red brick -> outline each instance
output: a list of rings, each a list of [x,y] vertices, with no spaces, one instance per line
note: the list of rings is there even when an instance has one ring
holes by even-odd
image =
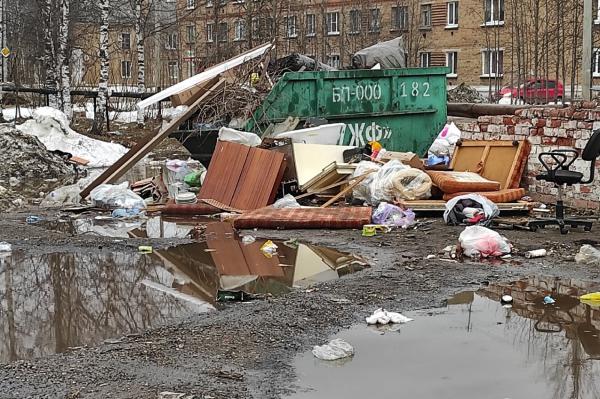
[[[503,124],[509,126],[513,126],[515,125],[515,121],[513,117],[510,117],[506,116],[504,117],[503,118]]]
[[[580,192],[583,193],[591,193],[592,191],[592,190],[589,186],[583,185],[581,185],[580,188]]]
[[[575,109],[571,107],[564,109],[563,112],[564,117],[571,118],[572,118],[574,113],[575,113]]]
[[[551,109],[549,113],[549,116],[555,118],[560,117],[562,114],[562,110],[560,109]]]
[[[538,128],[542,128],[546,126],[546,120],[544,119],[533,119],[532,122],[533,126]]]
[[[488,130],[488,124],[486,123],[481,123],[479,124],[480,132],[487,132]]]
[[[574,112],[572,118],[578,120],[583,120],[587,118],[587,112],[579,111],[578,112]]]
[[[556,139],[556,144],[560,146],[566,146],[571,147],[575,146],[575,139],[573,138],[566,138],[560,137]]]
[[[557,128],[562,126],[562,120],[560,119],[553,118],[546,122],[546,126],[552,128]]]
[[[555,137],[551,137],[543,136],[542,139],[542,144],[549,145],[551,145],[555,143],[556,142],[556,138]]]
[[[596,108],[596,104],[594,102],[588,101],[590,102],[582,102],[581,104],[581,108],[586,109],[591,109]]]
[[[593,127],[593,123],[591,122],[578,122],[577,124],[577,128],[580,129],[592,129]]]
[[[514,135],[515,133],[515,126],[507,126],[507,133],[510,135]]]

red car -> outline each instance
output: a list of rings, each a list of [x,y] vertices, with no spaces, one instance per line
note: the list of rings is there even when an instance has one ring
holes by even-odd
[[[528,102],[543,103],[556,100],[562,102],[564,95],[564,89],[563,85],[560,81],[540,79],[530,79],[519,87],[521,88],[506,87],[500,90],[498,98],[501,98],[505,95],[510,93],[514,99],[519,99]]]

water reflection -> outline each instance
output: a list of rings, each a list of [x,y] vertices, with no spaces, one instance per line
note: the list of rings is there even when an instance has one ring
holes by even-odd
[[[511,283],[491,285],[477,292],[463,292],[450,299],[446,308],[408,313],[416,321],[400,327],[398,332],[376,333],[361,324],[336,336],[354,345],[355,355],[352,361],[341,368],[331,368],[308,353],[298,357],[296,364],[299,390],[291,398],[362,398],[372,393],[376,384],[379,397],[400,397],[431,398],[435,397],[468,399],[493,398],[513,398],[596,399],[600,397],[599,361],[600,343],[599,339],[600,311],[577,301],[577,295],[599,290],[598,283],[570,279],[564,280],[540,277],[535,277]],[[499,298],[505,294],[513,295],[514,302],[511,308],[503,307]],[[555,306],[543,305],[543,297],[550,294],[557,300]]]
[[[173,283],[174,276],[150,258],[134,254],[119,254],[57,253],[28,258],[24,253],[15,253],[0,260],[0,361],[4,362],[24,358],[36,357],[64,351],[68,348],[97,343],[107,338],[116,337],[126,333],[142,331],[178,318],[207,311],[213,308],[209,303],[193,303],[165,294],[158,294],[140,283],[146,278],[170,287]]]

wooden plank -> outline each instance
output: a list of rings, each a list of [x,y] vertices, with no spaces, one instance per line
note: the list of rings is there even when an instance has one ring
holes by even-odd
[[[344,189],[320,207],[322,208],[326,208],[328,207],[342,197],[352,190],[355,187],[367,178],[367,176],[374,172],[367,172],[367,173],[357,178],[354,182],[350,184]]]
[[[108,184],[113,183],[122,176],[141,159],[174,131],[178,128],[178,126],[192,116],[200,106],[206,103],[213,98],[213,96],[223,88],[225,84],[225,80],[221,79],[183,113],[175,118],[164,128],[157,135],[150,135],[146,137],[85,188],[80,194],[82,198],[86,198],[94,188],[101,184]]]
[[[170,96],[186,90],[200,83],[208,80],[229,70],[261,56],[271,49],[273,45],[269,43],[254,48],[243,53],[233,58],[216,65],[200,73],[170,87],[138,103],[138,108],[142,109]]]
[[[348,183],[353,179],[345,179],[345,180],[323,187],[295,197],[296,200],[304,198],[311,196],[320,194],[330,189],[338,187]]]
[[[404,207],[409,208],[416,212],[441,212],[445,211],[446,201],[440,200],[417,200],[413,201],[403,201],[402,204]],[[510,203],[500,203],[496,204],[500,211],[529,211],[532,204],[522,201],[518,202]]]
[[[217,76],[212,79],[194,86],[188,90],[182,92],[171,96],[170,100],[173,106],[175,107],[183,105],[187,105],[188,106],[192,104],[199,98],[208,90],[218,82],[221,76]]]

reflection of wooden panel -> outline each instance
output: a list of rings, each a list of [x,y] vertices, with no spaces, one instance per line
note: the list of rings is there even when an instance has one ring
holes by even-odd
[[[239,243],[249,270],[251,275],[279,277],[283,277],[284,273],[281,266],[279,266],[280,260],[278,256],[273,256],[272,258],[268,258],[260,251],[260,247],[264,244],[265,240],[261,240],[245,246],[243,243]],[[280,249],[282,245],[278,245]]]
[[[472,141],[463,141],[457,146],[450,167],[455,171],[468,171],[478,173],[489,180],[501,182],[501,189],[512,188],[519,188],[521,177],[525,168],[531,147],[530,143],[526,140],[522,141]]]
[[[250,271],[238,242],[234,239],[228,238],[226,236],[233,236],[234,232],[230,224],[226,223],[209,223],[206,229],[206,238],[208,246],[212,251],[211,255],[220,274],[223,275],[235,275],[240,276],[245,275],[249,275]]]

